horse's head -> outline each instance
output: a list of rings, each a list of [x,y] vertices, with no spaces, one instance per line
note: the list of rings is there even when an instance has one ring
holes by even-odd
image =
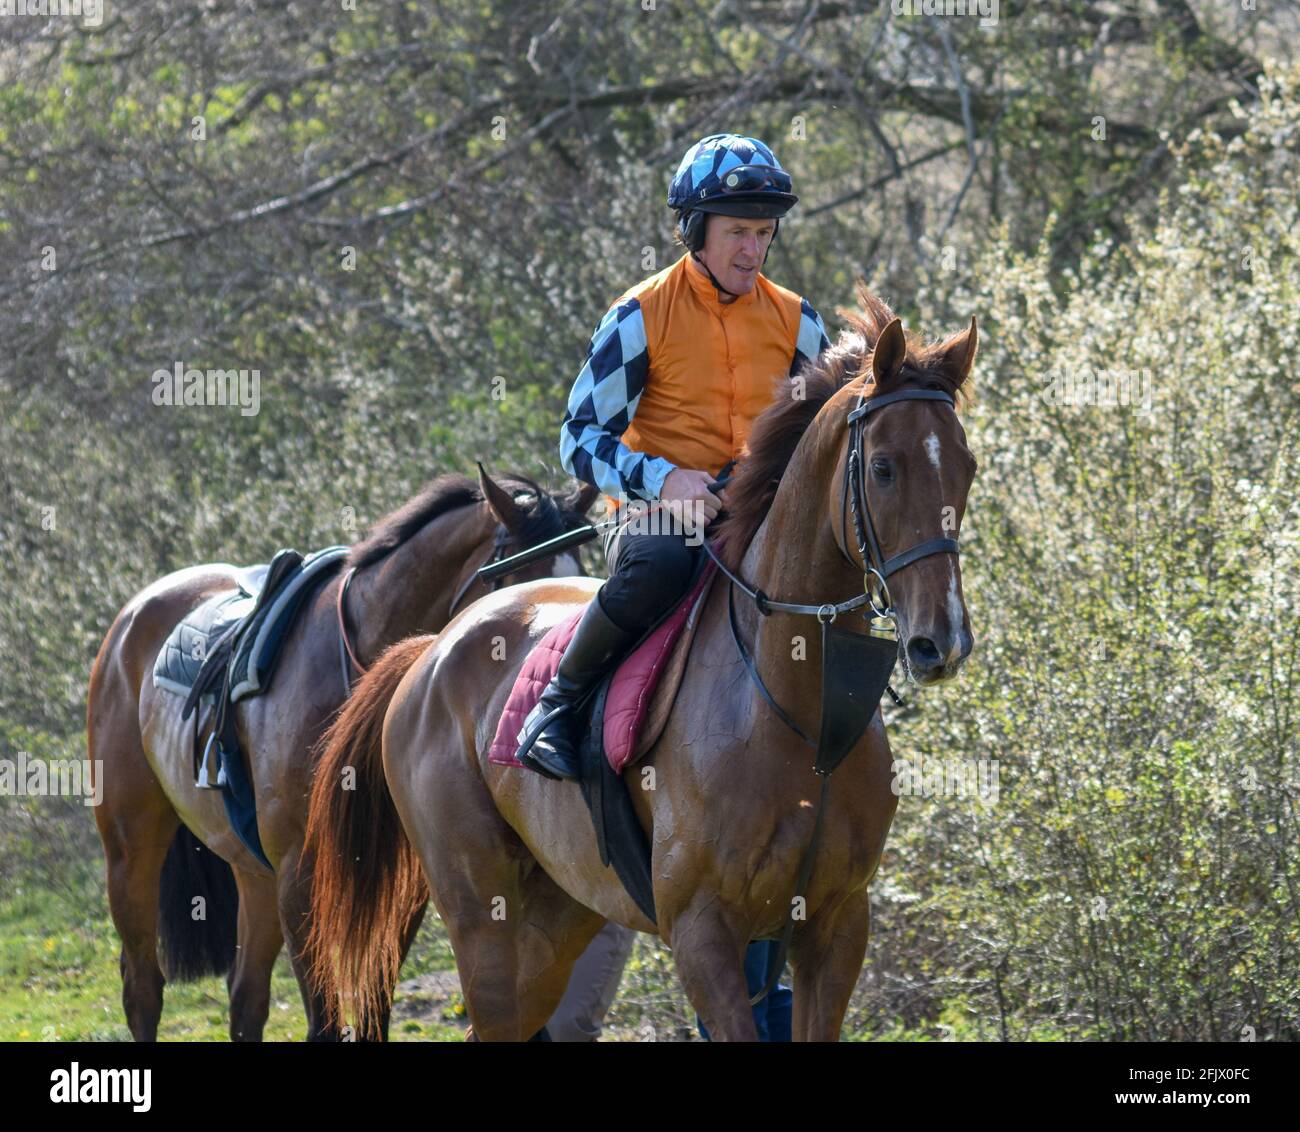
[[[956,541],[976,467],[954,404],[963,397],[977,347],[976,320],[965,330],[929,346],[910,340],[886,304],[862,290],[865,315],[848,314],[855,331],[845,357],[848,381],[821,411],[838,417],[838,459],[827,497],[832,530],[843,554],[864,572],[881,608],[892,606],[898,630],[900,654],[909,676],[917,683],[930,684],[953,676],[972,649],[972,633],[963,595],[960,562],[954,550]],[[856,429],[849,424],[849,414],[863,399],[868,407]],[[935,391],[945,396],[935,399],[913,399],[916,391]],[[854,524],[854,478],[860,486],[857,495],[858,524]]]
[[[586,524],[586,513],[599,494],[599,490],[586,484],[566,493],[548,493],[532,480],[516,473],[495,480],[479,465],[479,488],[490,511],[508,535],[500,541],[494,557],[504,557],[532,547]],[[568,550],[559,555],[534,562],[509,575],[509,584],[550,577],[581,575],[585,573],[577,550]]]

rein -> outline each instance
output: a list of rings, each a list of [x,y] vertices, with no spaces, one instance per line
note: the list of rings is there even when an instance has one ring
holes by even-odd
[[[345,574],[339,587],[336,602],[336,609],[340,643],[340,662],[345,689],[350,695],[352,670],[354,668],[359,676],[367,671],[358,658],[349,639],[346,618],[346,596],[356,572],[356,567],[352,566]]]
[[[347,626],[346,603],[348,591],[358,568],[354,566],[347,571],[342,580],[337,593],[336,610],[340,649],[340,664],[344,687],[350,696],[353,674],[363,675],[367,670],[358,657],[352,643]],[[492,550],[487,565],[499,562],[503,559],[511,538],[509,530],[503,524],[497,523]],[[449,617],[471,586],[478,578],[478,571],[472,571],[453,596],[449,608]],[[501,579],[492,581],[491,589],[494,593],[501,585]]]
[[[906,389],[870,398],[860,391],[855,407],[848,413],[848,452],[841,492],[841,530],[845,530],[845,512],[850,510],[860,563],[855,563],[837,539],[842,554],[853,566],[864,570],[863,593],[839,602],[817,604],[776,601],[749,585],[723,564],[709,540],[702,540],[708,555],[729,580],[728,615],[733,640],[751,681],[780,720],[816,752],[814,771],[823,781],[813,830],[800,862],[794,895],[806,891],[823,828],[831,774],[865,730],[878,707],[880,692],[887,688],[896,702],[902,702],[887,682],[897,654],[897,617],[887,585],[888,578],[915,562],[937,554],[959,554],[959,545],[953,537],[926,540],[886,560],[870,513],[862,450],[869,413],[903,401],[937,401],[956,409],[953,397],[939,390]],[[763,617],[775,612],[814,616],[823,628],[822,735],[815,741],[776,700],[763,682],[753,655],[745,645],[736,619],[734,593],[737,588],[750,597]],[[882,688],[837,712],[839,701],[832,693],[845,676],[831,663],[834,657],[883,671]],[[789,914],[762,989],[749,1000],[753,1006],[770,994],[784,967],[794,929],[794,916]],[[873,627],[866,636],[831,627],[840,614],[855,611],[868,605],[884,628]],[[847,683],[841,690],[850,702],[855,699],[853,686]],[[882,667],[881,646],[888,648],[887,667]]]
[[[493,550],[485,565],[492,565],[502,560],[511,537],[507,528],[502,524],[498,524],[494,538]],[[455,593],[449,606],[449,617],[455,610],[457,606],[477,577],[477,570],[470,573]],[[491,592],[498,590],[503,583],[498,579],[493,581]]]

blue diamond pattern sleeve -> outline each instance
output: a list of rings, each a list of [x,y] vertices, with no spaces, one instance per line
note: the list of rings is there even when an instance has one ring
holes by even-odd
[[[620,439],[631,422],[647,380],[649,360],[644,321],[638,300],[633,298],[614,305],[603,318],[591,338],[586,360],[570,394],[560,437],[560,455],[563,466],[571,474],[613,496],[621,495],[652,501],[659,498],[665,478],[676,466],[665,459],[629,449]]]
[[[805,363],[815,360],[819,354],[830,347],[830,342],[819,314],[806,299],[802,297],[800,307],[800,321],[795,350],[789,373],[793,377]]]

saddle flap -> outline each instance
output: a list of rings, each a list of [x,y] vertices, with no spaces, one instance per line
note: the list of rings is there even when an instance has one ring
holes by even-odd
[[[217,594],[206,600],[183,618],[172,630],[159,652],[153,670],[154,684],[187,698],[195,686],[200,686],[200,694],[210,689],[212,668],[210,662],[218,646],[225,641],[251,608],[252,599],[239,591]],[[199,680],[206,670],[207,678]]]
[[[606,676],[589,703],[589,726],[580,746],[581,777],[580,788],[592,819],[602,864],[612,868],[627,892],[651,923],[656,923],[650,844],[637,816],[630,794],[630,784],[612,769],[604,750],[603,722],[614,677]]]
[[[284,643],[297,620],[299,609],[325,578],[332,576],[348,553],[348,547],[336,546],[317,551],[305,558],[295,551],[282,551],[275,556],[269,568],[265,586],[233,652],[230,663],[230,700],[235,702],[264,693],[269,687]]]
[[[616,672],[604,721],[605,749],[610,765],[618,774],[644,756],[658,740],[666,724],[682,681],[702,609],[717,567],[709,560],[692,589],[674,612]]]
[[[182,722],[203,705],[195,717],[192,756],[197,761],[207,747],[199,741],[206,729],[220,768],[217,779],[231,827],[241,842],[260,861],[270,868],[258,834],[255,795],[245,753],[241,749],[232,706],[239,700],[265,691],[304,600],[320,582],[334,572],[349,550],[344,546],[333,546],[305,558],[292,548],[279,551],[269,565],[244,568],[234,574],[235,590],[213,596],[185,615],[169,634],[156,659],[153,674],[155,686],[182,697]]]

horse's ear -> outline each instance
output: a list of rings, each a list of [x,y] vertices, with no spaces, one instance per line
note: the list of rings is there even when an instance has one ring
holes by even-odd
[[[601,494],[601,490],[593,484],[584,482],[572,498],[570,508],[574,513],[584,516]]]
[[[977,333],[976,318],[972,316],[969,328],[953,335],[936,347],[933,356],[933,364],[952,381],[954,388],[960,387],[969,377],[977,351]]]
[[[872,352],[872,365],[873,379],[878,386],[894,376],[904,363],[907,351],[906,340],[901,321],[896,316],[888,324],[881,333]]]
[[[497,519],[512,533],[517,530],[523,518],[522,512],[512,495],[493,480],[485,470],[482,464],[478,462],[479,485],[488,506]]]

